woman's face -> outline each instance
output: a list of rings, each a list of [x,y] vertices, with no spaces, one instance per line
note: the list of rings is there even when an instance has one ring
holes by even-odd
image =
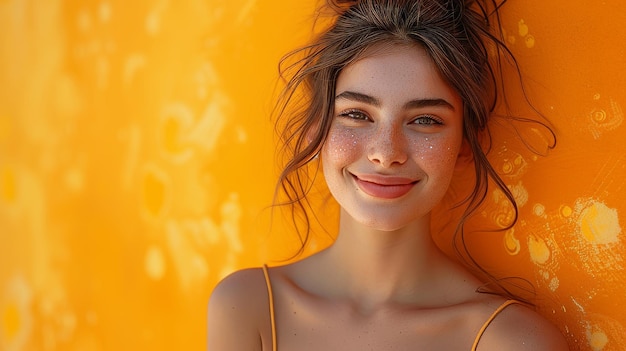
[[[433,62],[424,49],[418,46],[387,46],[371,48],[364,57],[347,66],[340,74],[337,81],[334,114],[330,131],[322,150],[323,171],[330,191],[346,213],[359,222],[375,229],[389,231],[399,229],[429,214],[433,207],[441,200],[448,188],[462,144],[463,107],[461,98],[442,78]]]

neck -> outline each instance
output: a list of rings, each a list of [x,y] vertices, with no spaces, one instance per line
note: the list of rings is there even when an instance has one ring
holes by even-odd
[[[341,294],[356,300],[370,300],[364,304],[373,305],[390,301],[400,301],[415,297],[416,287],[426,287],[435,277],[434,272],[438,263],[441,263],[444,257],[436,247],[431,238],[429,215],[399,230],[386,232],[365,227],[354,221],[346,214],[342,212],[338,237],[336,241],[324,254],[341,289]]]

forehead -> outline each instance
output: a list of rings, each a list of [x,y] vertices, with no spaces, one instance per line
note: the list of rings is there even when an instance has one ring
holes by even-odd
[[[459,96],[443,77],[434,62],[425,49],[418,45],[398,45],[380,44],[369,48],[354,61],[345,67],[338,77],[336,89],[337,93],[345,91],[355,91],[382,98],[388,97],[397,100],[421,98],[442,98],[454,104],[461,104]]]

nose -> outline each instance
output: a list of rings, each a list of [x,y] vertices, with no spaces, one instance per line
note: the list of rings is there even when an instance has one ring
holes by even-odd
[[[403,164],[408,160],[407,145],[407,139],[402,130],[402,126],[388,125],[380,125],[375,133],[369,142],[368,151],[368,159],[372,162],[380,165],[386,168],[391,167],[396,164],[399,165]]]

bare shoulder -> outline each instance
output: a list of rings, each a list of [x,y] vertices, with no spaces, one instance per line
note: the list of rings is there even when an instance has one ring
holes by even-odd
[[[226,305],[233,305],[230,307],[234,310],[241,305],[248,305],[253,302],[260,292],[267,293],[267,288],[263,273],[261,268],[251,268],[237,271],[229,275],[217,284],[211,295],[210,306],[219,307],[226,307]]]
[[[517,351],[565,351],[569,350],[566,340],[557,327],[555,326],[531,308],[527,306],[519,304],[511,304],[499,313],[487,328],[481,338],[477,348],[478,351],[502,350]]]
[[[209,300],[208,313],[208,350],[262,350],[262,341],[264,332],[267,328],[267,319],[269,318],[267,289],[262,269],[256,268],[238,271],[224,278],[214,289]]]

